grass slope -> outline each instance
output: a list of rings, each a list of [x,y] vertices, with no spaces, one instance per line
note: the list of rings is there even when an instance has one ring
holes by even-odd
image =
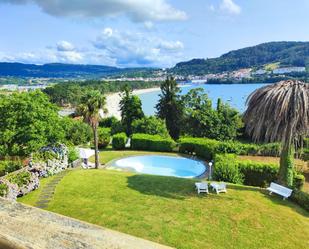
[[[127,173],[104,170],[73,170],[66,175],[57,187],[54,197],[50,203],[48,210],[133,235],[182,249],[223,248],[308,248],[309,226],[309,214],[289,201],[283,201],[277,196],[269,196],[258,189],[240,186],[229,185],[227,194],[197,196],[193,187],[194,180]],[[18,200],[28,204],[33,204],[37,190]]]

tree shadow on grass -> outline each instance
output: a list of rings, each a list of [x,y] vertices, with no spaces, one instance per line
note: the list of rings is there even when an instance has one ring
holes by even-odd
[[[128,187],[137,191],[143,194],[159,196],[169,198],[182,200],[188,197],[197,195],[195,190],[194,192],[194,182],[197,180],[192,180],[181,178],[161,176],[149,175],[140,174],[142,175],[138,175],[128,176],[127,179]]]

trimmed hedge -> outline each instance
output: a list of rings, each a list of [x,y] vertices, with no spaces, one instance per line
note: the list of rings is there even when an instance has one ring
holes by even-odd
[[[215,180],[247,185],[252,186],[264,187],[268,186],[272,182],[276,182],[279,168],[279,165],[271,163],[266,163],[247,160],[239,160],[235,154],[217,154],[215,157],[215,162],[213,176]],[[301,174],[294,172],[293,189],[301,190],[303,187],[305,181],[305,177]]]
[[[131,148],[137,150],[147,150],[152,151],[167,152],[171,152],[174,148],[176,145],[174,141],[170,138],[165,138],[158,135],[154,135],[144,134],[139,133],[137,134],[133,134],[133,135],[131,139]]]
[[[291,196],[291,200],[298,204],[299,205],[306,210],[309,211],[309,193],[303,192],[304,191],[294,190]]]
[[[275,181],[277,179],[278,169],[278,165],[275,164],[258,162],[246,160],[244,161],[236,160],[241,174],[244,176],[244,182],[242,182],[246,185],[264,187],[269,186],[270,183]]]
[[[179,141],[179,151],[182,153],[187,153],[189,154],[194,153],[198,156],[203,158],[206,160],[211,160],[215,154],[222,153],[231,153],[239,155],[251,155],[274,156],[278,156],[280,153],[280,144],[276,143],[264,144],[260,145],[254,144],[247,144],[235,141],[218,141],[210,139],[204,138],[192,138],[188,137],[186,138],[181,138]]]
[[[113,149],[119,150],[124,149],[125,149],[126,141],[127,141],[127,137],[125,133],[123,132],[124,133],[119,133],[114,135],[112,141],[112,145]]]
[[[244,181],[243,176],[244,175],[240,173],[239,166],[236,161],[236,155],[232,154],[217,154],[215,157],[215,164],[212,176],[214,180],[228,182],[238,184],[243,184]]]

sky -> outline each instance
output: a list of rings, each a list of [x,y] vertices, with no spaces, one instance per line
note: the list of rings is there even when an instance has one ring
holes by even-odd
[[[171,67],[181,61],[185,61],[195,58],[210,58],[219,56],[228,51],[272,41],[309,41],[309,0],[180,0],[31,0],[0,0],[0,61],[30,63],[38,64],[51,63],[91,64],[124,67]]]

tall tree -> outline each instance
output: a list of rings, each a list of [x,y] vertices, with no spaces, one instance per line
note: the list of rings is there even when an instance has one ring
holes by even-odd
[[[123,126],[125,127],[126,133],[129,137],[132,133],[132,123],[135,119],[136,120],[140,119],[144,117],[144,114],[142,108],[142,103],[138,96],[134,95],[132,95],[132,89],[127,86],[125,86],[122,93],[121,94],[120,107],[122,122]]]
[[[40,91],[35,91],[28,93],[14,93],[10,95],[0,95],[0,155],[3,156],[7,154],[12,155],[28,155],[46,145],[58,142],[63,142],[65,134],[61,124],[62,121],[58,114],[58,108],[53,104],[49,102],[48,96]]]
[[[89,124],[91,127],[93,131],[94,142],[95,150],[95,168],[97,169],[99,166],[98,140],[98,131],[99,122],[101,117],[100,113],[102,109],[105,114],[107,111],[105,107],[106,101],[106,100],[104,96],[98,91],[94,90],[91,90],[84,95],[81,100],[82,104],[81,103],[78,107],[78,113],[80,113],[83,117],[85,122]]]
[[[170,136],[174,139],[178,139],[180,134],[182,119],[182,115],[183,111],[182,104],[179,94],[180,90],[174,78],[172,77],[168,77],[160,86],[161,90],[160,98],[158,103],[156,106],[157,112],[157,116],[162,119],[165,120],[167,129],[168,129]]]
[[[262,141],[269,142],[280,141],[282,144],[282,150],[280,159],[279,182],[287,186],[292,186],[293,182],[293,168],[294,148],[301,143],[304,137],[308,135],[309,131],[309,84],[298,81],[289,80],[287,81],[282,81],[276,84],[265,86],[255,91],[248,97],[247,102],[248,107],[244,115],[244,120],[246,124],[246,131],[257,141]]]

